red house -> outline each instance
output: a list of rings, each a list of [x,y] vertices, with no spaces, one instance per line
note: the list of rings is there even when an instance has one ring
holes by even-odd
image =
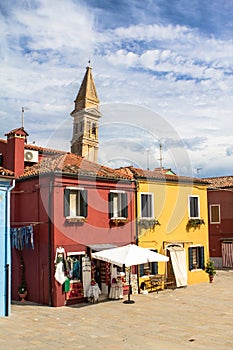
[[[208,191],[209,219],[209,235],[210,255],[211,259],[215,262],[215,267],[220,267],[233,268],[233,176],[224,176],[211,178],[206,179],[210,184]]]
[[[13,242],[12,257],[12,299],[18,299],[18,287],[23,283],[28,292],[27,299],[38,303],[56,306],[66,305],[70,302],[79,302],[86,296],[85,289],[92,278],[97,278],[103,294],[107,294],[110,277],[108,264],[97,261],[98,266],[91,265],[90,258],[90,252],[106,248],[119,246],[135,242],[134,205],[134,185],[130,177],[122,174],[120,170],[114,170],[89,161],[80,156],[70,153],[55,154],[49,157],[43,154],[47,155],[53,151],[39,148],[38,157],[44,159],[39,162],[24,168],[24,151],[29,148],[25,143],[27,133],[21,128],[8,133],[11,152],[5,151],[8,168],[18,175],[15,188],[12,194],[12,205],[11,222]],[[65,293],[63,279],[68,275],[70,284]],[[62,271],[56,271],[59,259],[64,263]],[[17,154],[17,161],[13,159],[15,149],[20,150]],[[84,274],[83,269],[91,268],[90,274]],[[7,149],[8,143],[0,142],[3,148]],[[77,271],[72,275],[74,268],[76,262]],[[54,277],[56,273],[60,273],[59,278]],[[70,264],[69,269],[66,264]]]
[[[75,102],[75,107],[71,115],[74,119],[72,144],[71,148],[73,153],[68,153],[44,148],[27,144],[27,134],[23,127],[13,130],[6,134],[7,140],[0,140],[1,165],[13,172],[16,178],[15,190],[12,192],[11,219],[12,257],[12,299],[18,299],[18,292],[27,291],[27,300],[51,306],[60,306],[79,302],[88,296],[88,289],[93,278],[97,282],[103,294],[108,294],[111,277],[110,264],[99,261],[91,261],[90,253],[101,249],[119,246],[135,242],[135,213],[134,209],[135,187],[130,175],[124,174],[119,170],[115,170],[97,164],[98,150],[98,122],[101,115],[98,109],[98,99],[90,66],[88,67]]]

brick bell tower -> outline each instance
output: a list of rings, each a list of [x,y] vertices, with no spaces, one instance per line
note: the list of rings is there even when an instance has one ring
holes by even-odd
[[[86,68],[86,72],[84,77],[80,88],[75,101],[75,107],[71,114],[73,118],[73,134],[71,142],[71,152],[84,157],[89,161],[98,162],[98,149],[99,145],[98,136],[99,119],[102,116],[98,109],[99,107],[99,101],[96,90],[92,73],[92,68],[89,61],[89,64]]]

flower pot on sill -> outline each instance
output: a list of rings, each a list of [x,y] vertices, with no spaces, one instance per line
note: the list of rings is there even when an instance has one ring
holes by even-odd
[[[20,298],[21,298],[21,302],[25,302],[26,300],[25,299],[27,295],[27,291],[23,292],[25,293],[18,293]]]

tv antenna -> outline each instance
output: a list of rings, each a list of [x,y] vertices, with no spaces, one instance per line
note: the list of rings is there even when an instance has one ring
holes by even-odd
[[[160,152],[160,158],[158,159],[160,162],[160,167],[162,170],[163,166],[163,161],[162,150],[162,146],[161,142],[159,146]]]
[[[29,110],[29,108],[25,107],[21,107],[21,113],[22,111],[21,116],[22,129],[23,127],[24,129],[24,114],[25,110]]]
[[[203,169],[201,168],[197,168],[196,171],[197,169],[197,175],[199,179],[200,176],[200,171]]]
[[[149,148],[146,149],[147,155],[147,170],[149,170],[149,150],[150,152]]]

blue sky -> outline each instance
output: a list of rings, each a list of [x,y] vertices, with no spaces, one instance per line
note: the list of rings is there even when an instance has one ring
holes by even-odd
[[[72,133],[72,119],[69,115],[74,106],[73,102],[85,73],[85,68],[90,58],[98,95],[101,102],[100,141],[99,162],[110,166],[133,165],[153,168],[159,166],[159,143],[163,145],[163,166],[174,169],[178,174],[207,176],[228,175],[233,174],[233,121],[232,117],[233,103],[232,93],[233,81],[232,75],[233,57],[232,28],[233,0],[143,0],[119,1],[77,0],[32,0],[4,0],[0,2],[1,29],[0,72],[2,79],[0,90],[0,114],[1,120],[0,137],[4,138],[5,132],[21,125],[21,107],[25,106],[25,128],[29,134],[29,142],[35,141],[37,145],[69,150]]]

